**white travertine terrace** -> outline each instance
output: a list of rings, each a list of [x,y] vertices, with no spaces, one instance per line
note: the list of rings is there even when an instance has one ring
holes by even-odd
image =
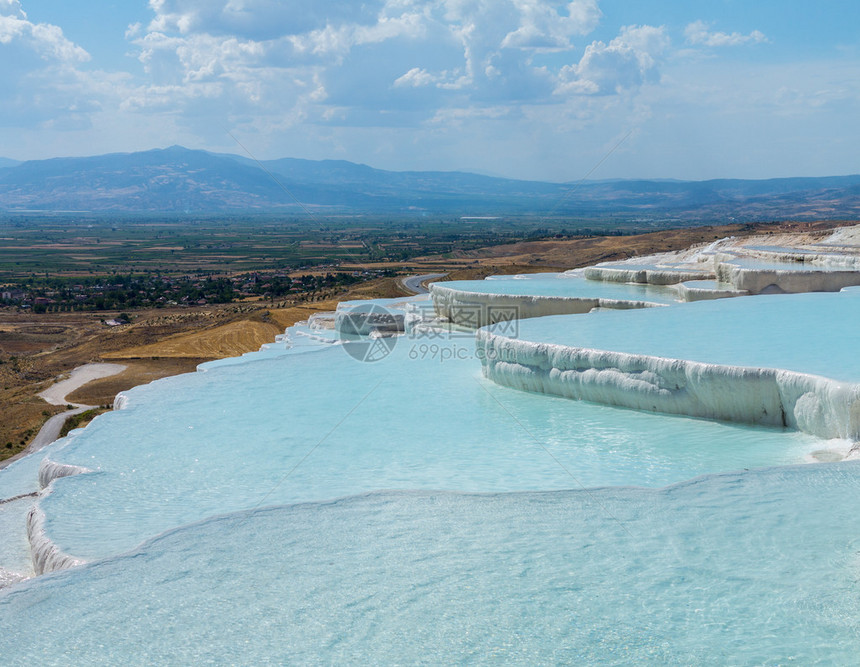
[[[730,285],[728,285],[714,281],[690,281],[679,283],[676,287],[680,301],[689,302],[744,296],[748,296],[751,292],[736,289]]]
[[[37,504],[28,512],[26,530],[30,545],[34,572],[38,575],[78,566],[84,564],[86,561],[72,557],[62,551],[47,535],[45,529],[45,514]]]
[[[816,291],[837,291],[845,287],[860,285],[860,234],[855,227],[837,229],[821,240],[811,235],[782,235],[760,236],[738,239],[731,237],[697,248],[684,251],[598,264],[584,269],[584,276],[593,280],[659,285],[680,284],[687,282],[715,279],[718,283],[710,295],[700,288],[678,288],[682,300],[696,300],[772,292],[797,293]]]
[[[476,343],[485,376],[498,384],[517,389],[643,410],[736,422],[793,428],[819,437],[860,440],[860,385],[793,371],[732,366],[520,340],[483,329],[478,332]]]
[[[315,313],[310,316],[306,322],[309,329],[314,330],[333,330],[335,325],[336,312],[332,311],[328,312]]]
[[[0,632],[2,663],[27,665],[33,656],[67,656],[93,663],[121,656],[149,662],[220,662],[314,661],[368,655],[394,662],[417,660],[443,644],[452,663],[480,646],[503,647],[512,635],[535,639],[504,654],[535,663],[566,660],[565,646],[611,662],[622,645],[627,662],[782,661],[852,663],[857,653],[856,533],[850,500],[860,489],[856,465],[838,461],[860,458],[860,287],[838,294],[766,296],[690,305],[602,298],[620,286],[586,287],[578,296],[535,296],[462,290],[437,285],[434,303],[407,303],[398,319],[344,307],[279,338],[282,353],[307,337],[322,344],[338,343],[335,332],[372,335],[380,325],[435,330],[437,314],[483,325],[513,307],[524,318],[605,308],[643,308],[632,312],[538,319],[478,330],[475,350],[448,340],[451,364],[440,354],[422,361],[415,348],[432,348],[441,334],[402,342],[383,366],[365,367],[337,352],[276,360],[262,352],[244,369],[176,379],[171,389],[118,395],[115,408],[134,407],[87,430],[85,438],[49,449],[37,475],[33,458],[7,476],[6,496],[20,539],[0,567],[5,623],[11,629],[25,619],[30,632]],[[714,278],[685,281],[663,291],[687,301],[742,296],[741,284],[753,291],[835,289],[858,274],[832,255],[830,251],[780,255],[784,248],[708,249],[694,263],[715,267]],[[816,437],[641,414],[519,394],[474,381],[479,357],[486,378],[510,388],[649,411],[795,429]],[[350,420],[315,461],[281,484],[320,444],[319,424],[345,413]],[[416,633],[442,600],[455,603],[444,627]],[[785,458],[752,454],[768,439]],[[377,377],[380,381],[355,405],[356,388]],[[115,434],[148,434],[123,449]],[[859,233],[838,238],[848,255]],[[233,461],[237,441],[244,444],[241,467]],[[799,270],[765,267],[794,261]],[[18,587],[22,578],[56,572]],[[374,624],[369,650],[363,627]],[[810,458],[828,465],[794,466]],[[589,622],[570,622],[571,610]],[[105,636],[105,618],[117,631]],[[246,628],[261,629],[249,642]]]
[[[746,266],[738,261],[739,257],[735,254],[721,253],[715,257],[716,274],[718,282],[730,285],[737,290],[742,290],[752,294],[768,292],[797,293],[818,291],[823,292],[837,291],[845,287],[860,285],[860,270],[850,267],[850,261],[815,264],[815,259],[823,256],[803,256],[803,262],[795,260],[796,268],[786,263],[786,268],[781,268]],[[783,255],[778,261],[786,261]]]
[[[433,283],[429,287],[437,317],[444,318],[455,324],[472,328],[476,328],[515,318],[520,319],[562,314],[580,314],[587,313],[596,308],[629,309],[655,307],[662,307],[663,304],[640,300],[636,300],[578,297],[518,295],[486,293],[459,290],[444,283]]]
[[[81,565],[86,561],[70,556],[62,551],[48,536],[45,530],[45,515],[38,503],[27,513],[26,530],[31,552],[33,568],[37,575]],[[59,478],[91,472],[89,469],[79,466],[57,463],[46,457],[41,463],[39,469],[39,477],[40,495],[50,492],[50,486],[53,481]]]
[[[478,331],[476,343],[485,376],[499,384],[518,389],[644,410],[745,423],[787,427],[821,437],[860,441],[860,385],[796,371],[708,363],[585,347],[522,340],[491,327]],[[585,278],[676,286],[680,301],[692,301],[766,293],[834,292],[849,286],[860,286],[860,226],[838,230],[823,240],[810,237],[777,237],[775,245],[761,245],[760,237],[742,240],[724,239],[698,249],[588,267],[584,271]],[[507,295],[462,293],[441,286],[432,293],[439,315],[455,319],[457,305],[479,302],[486,304],[521,304]],[[586,312],[590,307],[574,312],[536,298],[525,305],[520,318],[562,313]]]
[[[39,469],[39,483],[40,489],[46,489],[55,479],[90,472],[90,470],[80,466],[57,463],[46,457],[41,463]]]
[[[585,268],[584,275],[589,280],[612,282],[658,285],[673,285],[687,281],[708,279],[714,277],[713,271],[707,270],[685,269],[660,265],[649,266],[634,264],[607,263]]]
[[[860,234],[855,227],[838,229],[822,239],[809,235],[773,235],[740,239],[730,237],[686,250],[599,264],[566,272],[599,283],[625,283],[641,285],[674,286],[680,301],[696,301],[768,293],[834,292],[846,287],[860,285]],[[438,316],[459,325],[481,327],[512,316],[502,314],[505,309],[515,309],[519,319],[561,314],[581,314],[596,308],[635,308],[655,305],[644,300],[604,299],[580,295],[526,296],[459,289],[456,282],[430,284],[430,293]]]
[[[798,293],[816,291],[837,291],[845,287],[860,285],[860,234],[853,228],[840,228],[822,240],[806,235],[784,235],[739,239],[730,237],[687,250],[600,264],[566,272],[566,275],[582,277],[598,285],[602,282],[675,287],[679,301],[696,301],[768,293]],[[478,328],[514,316],[521,319],[551,315],[587,313],[595,308],[637,308],[658,305],[643,299],[608,299],[595,296],[555,294],[551,296],[509,294],[461,288],[455,283],[432,283],[430,293],[437,316],[457,325]],[[770,245],[761,245],[761,238],[766,238]]]

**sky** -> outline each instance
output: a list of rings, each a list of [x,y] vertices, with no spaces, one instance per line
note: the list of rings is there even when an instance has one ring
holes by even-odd
[[[575,181],[584,178],[766,178],[860,173],[860,3],[855,0],[393,0],[134,0],[73,3],[66,0],[0,0],[0,156],[19,160],[145,150],[173,145],[266,158],[346,159],[390,170],[461,170],[532,180]]]

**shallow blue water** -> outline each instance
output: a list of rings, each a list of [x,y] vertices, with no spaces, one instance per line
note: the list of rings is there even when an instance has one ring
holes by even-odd
[[[630,311],[602,311],[586,316],[555,316],[520,321],[518,327],[519,339],[738,366],[779,368],[814,374],[834,379],[857,382],[860,378],[860,291],[848,290],[837,293],[756,296],[687,304],[679,307]]]
[[[661,491],[623,488],[565,492],[481,495],[433,493],[384,493],[229,516],[175,531],[126,556],[37,579],[0,597],[0,652],[6,664],[342,664],[469,663],[655,665],[728,664],[853,664],[860,653],[860,531],[851,499],[860,493],[858,464],[831,464],[708,477]],[[30,632],[15,633],[23,621]]]
[[[38,481],[38,470],[40,462],[47,452],[53,451],[57,446],[49,446],[32,455],[16,460],[0,471],[0,500],[34,492],[39,490]]]
[[[35,493],[39,491],[38,470],[42,458],[63,445],[55,443],[47,446],[38,452],[10,463],[6,468],[0,469],[0,589],[4,582],[3,571],[31,577],[33,572],[31,553],[24,528],[27,514],[35,502]]]
[[[32,498],[24,498],[16,500],[0,503],[0,571],[4,570],[31,576],[33,571],[30,549],[25,532],[21,529],[25,524],[27,514],[34,502]],[[2,576],[0,576],[0,587],[2,587]]]
[[[596,264],[596,268],[618,269],[639,271],[643,270],[664,272],[669,273],[699,271],[706,272],[710,272],[710,267],[704,265],[700,266],[678,266],[670,264],[663,264],[657,263],[653,264],[637,263],[630,263],[623,261],[618,262],[608,262]]]
[[[339,346],[310,354],[246,355],[245,363],[162,380],[129,392],[129,408],[100,417],[52,457],[59,462],[85,466],[96,473],[57,480],[53,493],[41,501],[49,534],[66,552],[86,559],[120,553],[163,531],[213,515],[267,504],[326,499],[381,489],[444,489],[462,491],[544,490],[613,485],[661,486],[706,473],[802,461],[823,442],[804,434],[648,414],[516,392],[493,385],[482,378],[471,335],[446,339],[431,337],[401,338],[388,358],[378,363],[359,363]]]
[[[860,491],[859,464],[821,464],[698,477],[708,473],[798,462],[825,443],[802,434],[629,411],[508,390],[483,381],[471,335],[447,338],[403,336],[383,362],[359,363],[341,346],[272,344],[262,352],[134,389],[127,409],[105,415],[50,450],[53,460],[87,466],[95,473],[56,480],[53,493],[42,500],[49,535],[73,555],[99,560],[85,567],[42,577],[0,592],[0,654],[3,664],[380,663],[773,664],[850,663],[860,650],[860,529],[850,500]],[[670,316],[701,306],[709,343],[722,320],[749,322],[755,310],[778,332],[777,301],[724,302],[521,321],[521,332],[559,335],[618,314],[616,329],[631,337],[653,325],[636,323],[641,312]],[[788,302],[803,321],[834,311],[850,325],[860,292],[809,296],[843,302]],[[695,328],[671,319],[674,342],[686,341]],[[26,488],[24,461],[8,480],[8,488]],[[786,347],[805,339],[788,331]],[[276,505],[250,514],[234,512]]]
[[[672,287],[652,286],[589,280],[580,277],[554,273],[555,277],[545,277],[529,279],[519,278],[506,278],[497,277],[491,280],[468,280],[437,283],[441,286],[463,291],[479,293],[522,295],[527,296],[559,296],[648,301],[660,303],[672,303],[677,301],[677,293]]]
[[[488,276],[483,280],[542,280],[549,279],[570,278],[573,274],[562,272],[540,272],[536,273],[514,274],[501,274]]]

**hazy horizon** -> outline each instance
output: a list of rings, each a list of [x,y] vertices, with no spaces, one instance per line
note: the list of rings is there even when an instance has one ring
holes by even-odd
[[[713,180],[741,180],[762,181],[786,179],[821,178],[836,178],[860,175],[860,172],[839,174],[833,173],[814,176],[764,176],[760,178],[745,179],[728,176],[711,179],[688,179],[656,176],[648,177],[637,176],[619,177],[602,177],[594,175],[574,181],[566,181],[525,178],[521,179],[487,171],[463,168],[425,170],[421,169],[387,169],[362,161],[345,160],[341,158],[298,158],[294,156],[285,155],[260,161],[264,163],[270,160],[293,159],[317,162],[336,161],[345,161],[355,165],[368,167],[375,170],[403,173],[411,171],[418,172],[463,173],[494,178],[565,184],[572,184],[580,181],[588,183],[623,181],[681,182],[701,182]],[[176,147],[191,151],[203,151],[217,156],[244,159],[254,162],[255,158],[246,154],[210,151],[206,149],[176,145],[155,147],[136,151],[114,151],[107,153],[72,155],[57,155],[38,158],[16,160],[0,154],[0,169],[15,165],[3,163],[7,160],[18,165],[26,162],[59,159],[77,159],[96,158],[111,155],[130,155],[155,151],[164,151]]]

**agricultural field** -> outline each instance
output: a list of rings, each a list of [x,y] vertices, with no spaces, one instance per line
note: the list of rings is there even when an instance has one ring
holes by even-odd
[[[0,218],[0,280],[21,280],[33,274],[59,274],[72,277],[119,273],[182,273],[208,275],[231,275],[257,271],[295,271],[320,265],[407,260],[420,255],[453,253],[557,233],[573,227],[568,223],[542,224],[503,219],[468,222],[458,220],[406,221],[339,219],[317,221],[269,219],[220,219],[182,220],[43,218],[14,217]]]

